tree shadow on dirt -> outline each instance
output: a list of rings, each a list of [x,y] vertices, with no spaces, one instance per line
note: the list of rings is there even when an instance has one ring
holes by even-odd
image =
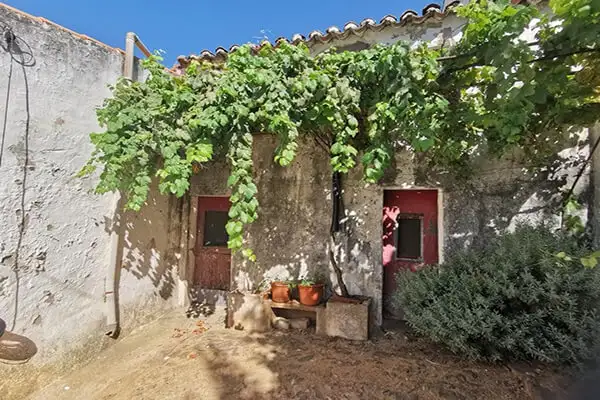
[[[190,290],[189,296],[191,303],[186,311],[186,316],[189,318],[197,318],[202,316],[207,317],[215,313],[216,305],[225,306],[225,291],[205,289],[195,287]]]
[[[208,340],[194,349],[210,366],[212,377],[221,389],[220,398],[259,399],[263,398],[284,399],[456,399],[496,399],[517,398],[521,399],[556,398],[547,395],[561,391],[562,378],[550,368],[526,365],[516,368],[502,365],[468,362],[410,334],[390,335],[364,342],[355,342],[342,339],[316,336],[310,328],[306,331],[274,331],[261,334],[233,333],[233,337]]]

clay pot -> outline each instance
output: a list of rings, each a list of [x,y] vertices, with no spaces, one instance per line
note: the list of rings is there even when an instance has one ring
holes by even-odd
[[[290,289],[288,283],[278,282],[271,282],[271,295],[273,302],[281,303],[285,303],[290,301]]]
[[[324,288],[324,284],[316,284],[307,286],[299,285],[298,288],[299,300],[301,304],[309,306],[313,306],[318,305],[321,301],[323,297]]]

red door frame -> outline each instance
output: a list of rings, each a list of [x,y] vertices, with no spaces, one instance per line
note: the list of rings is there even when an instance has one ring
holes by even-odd
[[[225,246],[204,246],[204,233],[205,211],[228,211],[230,206],[229,198],[224,196],[198,196],[196,199],[197,209],[196,240],[194,248],[194,277],[193,282],[195,286],[199,286],[206,289],[229,290],[231,282],[231,250]]]
[[[441,223],[440,191],[436,189],[422,189],[385,189],[384,194],[382,247],[383,283],[382,291],[383,305],[383,310],[388,317],[397,318],[401,316],[401,311],[394,308],[391,299],[396,287],[395,274],[402,269],[416,270],[424,265],[437,263],[441,260],[440,247],[441,239],[438,234],[441,230]],[[398,259],[396,253],[397,233],[397,219],[400,214],[405,214],[409,217],[421,219],[421,259]]]

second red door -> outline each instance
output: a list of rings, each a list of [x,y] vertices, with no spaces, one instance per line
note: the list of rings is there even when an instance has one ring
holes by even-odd
[[[389,190],[384,192],[383,226],[383,294],[384,318],[402,318],[402,313],[394,302],[394,294],[397,290],[396,275],[402,269],[414,270],[426,264],[434,264],[438,262],[438,194],[437,190]]]

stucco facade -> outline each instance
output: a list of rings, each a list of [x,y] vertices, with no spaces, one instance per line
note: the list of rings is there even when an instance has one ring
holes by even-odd
[[[557,190],[571,182],[586,158],[588,149],[586,135],[582,131],[582,140],[557,157],[557,167],[542,173],[526,172],[518,155],[492,160],[483,157],[475,163],[473,175],[468,179],[459,179],[450,174],[438,172],[418,163],[410,153],[398,153],[394,165],[379,184],[365,184],[359,168],[343,178],[344,228],[339,238],[336,251],[350,293],[373,297],[372,310],[376,324],[382,321],[382,214],[385,189],[438,188],[440,200],[440,218],[438,223],[441,260],[468,246],[479,245],[502,232],[511,229],[518,223],[559,222]],[[324,273],[335,289],[336,282],[328,257],[331,214],[331,175],[328,155],[311,141],[303,142],[294,162],[288,167],[279,167],[272,162],[277,140],[273,135],[264,134],[254,136],[254,168],[260,206],[259,219],[246,228],[246,241],[257,255],[257,263],[251,263],[235,255],[232,260],[232,288],[243,291],[255,289],[263,279],[295,279],[306,274]],[[198,196],[226,196],[227,168],[217,163],[192,179],[191,204],[195,204]],[[587,172],[577,185],[577,193],[587,194],[588,178]],[[193,257],[189,257],[185,276],[192,278],[194,265]],[[195,221],[193,206],[189,221]],[[189,234],[194,235],[196,229],[193,225]]]
[[[123,53],[42,20],[0,5],[0,21],[10,27],[18,38],[17,45],[36,59],[24,67],[13,61],[3,152],[0,169],[0,318],[6,320],[8,329],[32,339],[38,348],[37,362],[51,360],[68,349],[98,342],[104,335],[106,305],[104,301],[107,277],[111,251],[109,235],[114,219],[114,196],[92,194],[97,177],[82,179],[75,176],[87,160],[93,149],[88,133],[99,131],[94,111],[110,93],[107,85],[115,82],[122,72]],[[127,326],[136,317],[173,305],[173,280],[168,249],[168,198],[158,196],[152,199],[151,205],[138,215],[126,214],[124,265],[120,275],[121,320]],[[11,55],[0,49],[0,93],[4,112],[11,68]],[[148,220],[152,220],[152,229],[148,229]]]
[[[372,297],[372,311],[375,323],[382,322],[382,289],[383,283],[382,250],[382,214],[385,190],[426,188],[438,190],[439,260],[443,259],[468,246],[478,246],[502,232],[513,228],[519,223],[560,222],[557,210],[561,199],[556,195],[559,189],[568,186],[583,165],[589,151],[586,129],[576,133],[547,169],[533,173],[525,170],[522,156],[516,153],[497,160],[483,156],[476,158],[470,178],[462,179],[443,171],[437,171],[418,161],[409,152],[397,154],[393,164],[379,185],[367,184],[362,180],[360,166],[343,178],[344,225],[336,245],[336,252],[350,293]],[[306,274],[325,273],[332,287],[336,289],[336,280],[328,259],[329,235],[332,209],[331,194],[331,170],[328,156],[310,140],[302,144],[295,160],[289,167],[279,167],[272,162],[276,143],[272,135],[256,135],[254,146],[254,171],[260,205],[260,218],[246,229],[247,244],[256,252],[257,264],[250,263],[237,256],[232,259],[232,289],[251,290],[264,280],[297,278]],[[428,42],[434,46],[449,46],[460,38],[463,21],[451,13],[442,19],[429,19],[422,23],[390,26],[323,42],[310,41],[310,50],[314,55],[333,47],[342,50],[360,50],[377,43],[389,44],[401,40],[417,43]],[[193,178],[190,203],[190,236],[196,231],[194,208],[198,196],[224,196],[228,194],[226,186],[227,166],[217,162]],[[575,190],[587,200],[590,194],[587,169]],[[187,267],[181,277],[182,281],[192,276],[195,266],[193,257],[188,257]],[[190,240],[188,250],[194,245]]]
[[[36,64],[23,68],[13,64],[7,124],[0,175],[0,305],[0,317],[7,321],[9,329],[33,339],[40,350],[36,360],[49,360],[68,349],[96,342],[103,336],[107,311],[106,295],[117,289],[121,325],[130,326],[143,316],[189,304],[195,266],[193,253],[196,232],[197,196],[227,196],[228,167],[218,159],[193,178],[190,193],[182,199],[159,195],[155,188],[142,212],[117,213],[115,196],[92,194],[98,177],[75,178],[93,149],[87,134],[99,130],[94,111],[110,93],[106,85],[115,82],[122,73],[123,53],[0,5],[0,20],[8,24],[31,48]],[[344,224],[335,249],[350,293],[372,297],[372,311],[376,323],[382,322],[382,210],[385,189],[428,188],[439,189],[440,259],[461,248],[481,243],[520,221],[548,220],[554,211],[551,195],[576,173],[588,151],[585,131],[576,147],[563,151],[556,167],[536,175],[525,171],[518,154],[501,160],[477,159],[471,179],[462,180],[424,166],[408,153],[400,153],[380,184],[370,186],[362,180],[360,167],[343,177]],[[293,278],[317,271],[325,274],[336,288],[328,258],[331,211],[331,174],[328,155],[309,140],[301,144],[295,161],[288,167],[279,167],[272,161],[277,140],[271,135],[256,134],[254,148],[254,172],[260,204],[260,218],[246,229],[245,238],[258,257],[255,265],[234,254],[231,264],[231,289],[252,290],[263,280]],[[437,45],[450,45],[460,33],[461,21],[451,14],[442,21],[433,19],[418,26],[400,26],[366,33],[341,42],[333,41],[310,49],[316,54],[331,46],[356,50],[375,43],[390,43],[397,40],[430,41]],[[0,51],[0,68],[8,74],[11,56]],[[578,192],[588,193],[588,173],[579,183]],[[8,80],[0,80],[0,99],[8,92]],[[108,284],[116,258],[115,288]]]

